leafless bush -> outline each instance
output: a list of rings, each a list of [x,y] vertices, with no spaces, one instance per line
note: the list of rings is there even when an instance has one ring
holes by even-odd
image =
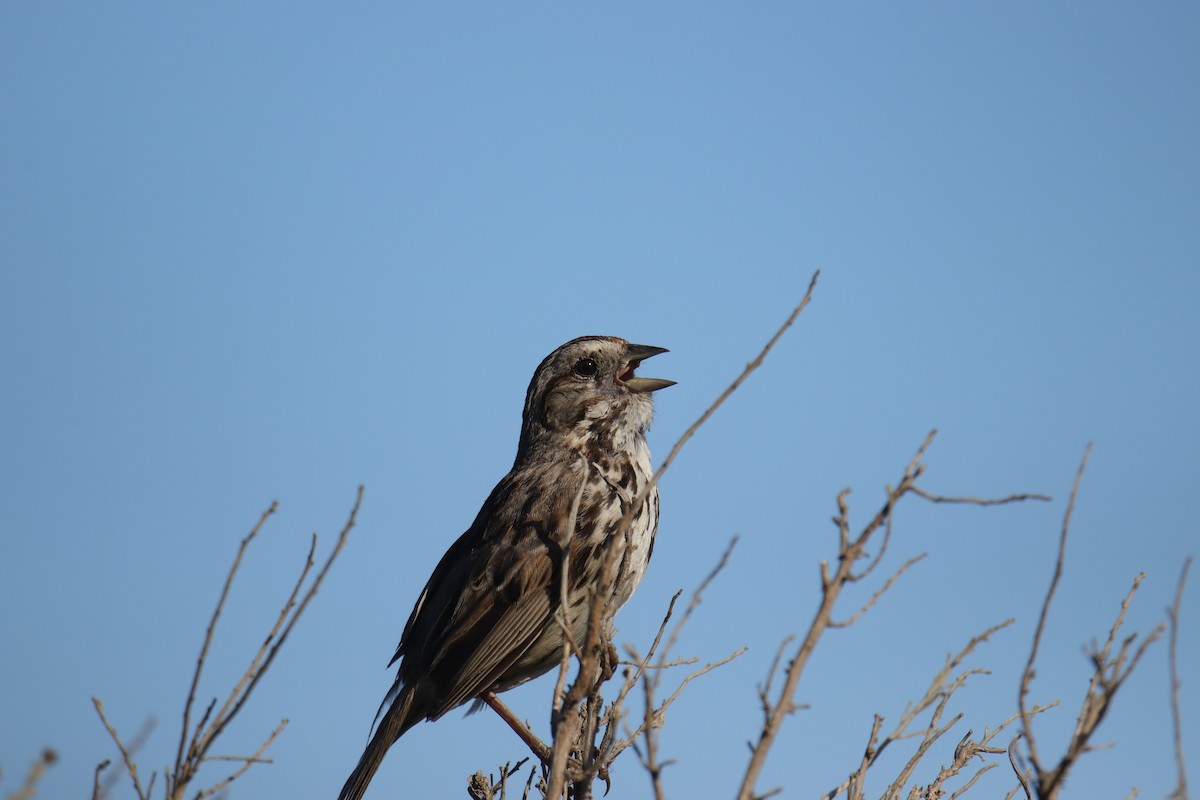
[[[1087,457],[1085,453],[1068,505],[1055,570],[1021,685],[1017,712],[984,730],[977,740],[969,729],[950,750],[948,763],[928,769],[928,783],[914,780],[942,737],[964,718],[962,712],[946,719],[947,704],[971,677],[988,670],[962,666],[978,647],[1013,620],[988,627],[946,660],[919,698],[907,704],[897,723],[884,733],[884,716],[874,715],[861,759],[842,782],[821,795],[826,800],[864,798],[868,772],[877,767],[881,753],[905,739],[916,741],[898,773],[886,778],[885,799],[931,800],[966,795],[984,773],[1001,765],[993,757],[1006,756],[1019,781],[1008,797],[1023,789],[1027,798],[1056,799],[1063,780],[1107,711],[1117,691],[1162,630],[1157,627],[1134,649],[1135,635],[1114,644],[1140,575],[1126,599],[1104,645],[1090,653],[1095,668],[1077,726],[1060,760],[1053,767],[1045,766],[1037,751],[1032,729],[1035,716],[1059,704],[1031,705],[1026,698],[1044,624],[1061,570],[1071,514]],[[593,604],[588,636],[582,647],[566,649],[553,699],[551,744],[542,743],[528,730],[521,731],[535,758],[522,798],[533,788],[547,798],[591,798],[596,777],[605,778],[614,759],[631,746],[649,779],[655,800],[666,798],[658,741],[665,710],[691,680],[741,654],[741,650],[692,672],[662,703],[657,700],[665,669],[699,662],[667,658],[707,585],[730,557],[727,551],[714,571],[695,592],[686,612],[658,653],[677,595],[645,657],[632,650],[613,700],[606,705],[601,690],[615,674],[616,656],[611,647],[610,616],[599,601]],[[785,638],[758,692],[763,718],[737,791],[738,800],[767,797],[780,790],[759,791],[756,784],[785,720],[799,707],[794,699],[802,675],[825,631],[852,625],[877,604],[902,575],[925,555],[911,556],[879,583],[866,603],[844,619],[836,614],[843,589],[871,578],[884,559],[892,539],[894,510],[910,494],[930,502],[986,506],[1051,498],[1027,493],[998,498],[952,497],[929,492],[916,484],[926,469],[922,459],[937,433],[931,432],[892,488],[886,487],[883,505],[856,533],[852,533],[847,488],[836,497],[837,560],[820,564],[821,599],[806,634],[797,643]],[[693,433],[763,360],[774,344],[811,300],[816,274],[805,297],[759,355],[675,445],[655,477],[656,481]],[[1180,766],[1176,797],[1187,798],[1179,731],[1177,690],[1173,688],[1172,705],[1176,720],[1176,755]],[[642,713],[630,714],[624,710],[631,692],[639,683],[642,688]],[[500,784],[483,783],[491,793],[471,796],[506,797],[507,764]],[[1186,569],[1170,616],[1174,635]],[[579,669],[568,687],[567,673],[571,655]],[[1028,757],[1035,780],[1017,763]],[[506,720],[517,728],[524,727],[505,709]],[[1022,737],[1026,742],[1024,758],[1018,750]],[[1019,735],[1006,733],[1018,721]]]
[[[352,509],[333,547],[313,579],[307,582],[314,568],[317,536],[314,532],[301,570],[274,623],[242,675],[218,709],[215,696],[207,705],[193,725],[197,690],[218,622],[244,555],[267,521],[278,509],[273,502],[241,542],[230,568],[205,633],[183,710],[180,738],[174,765],[163,774],[162,795],[167,800],[183,800],[205,763],[230,762],[238,766],[206,787],[192,790],[194,799],[201,800],[225,791],[229,785],[256,764],[271,762],[264,754],[288,724],[284,718],[252,754],[231,756],[211,755],[212,747],[238,715],[275,659],[298,620],[310,603],[343,547],[355,523],[364,490],[359,487]],[[158,773],[153,772],[144,783],[136,760],[137,742],[145,738],[141,734],[128,742],[121,737],[106,715],[102,701],[93,697],[95,709],[117,748],[138,800],[151,800]],[[106,796],[111,785],[102,782],[101,775],[110,763],[106,760],[97,765],[92,796],[96,800]]]
[[[1021,734],[1025,741],[1025,758],[1021,758],[1015,739],[1010,750],[1012,765],[1026,797],[1053,800],[1059,796],[1067,774],[1080,756],[1088,750],[1088,742],[1108,711],[1118,690],[1137,665],[1151,644],[1160,636],[1164,626],[1160,625],[1151,631],[1134,650],[1137,633],[1125,637],[1114,655],[1113,648],[1128,608],[1144,577],[1141,573],[1136,576],[1102,647],[1094,647],[1088,655],[1094,667],[1076,724],[1061,758],[1053,766],[1046,762],[1039,751],[1034,733],[1033,712],[1028,705],[1027,698],[1035,673],[1034,668],[1051,603],[1062,573],[1070,521],[1079,488],[1091,449],[1089,445],[1080,464],[1064,517],[1055,569],[1040,615],[1027,663],[1021,680],[1018,699],[1021,718]],[[1023,767],[1025,759],[1031,766]]]
[[[1123,683],[1164,628],[1159,625],[1146,636],[1117,638],[1142,576],[1136,577],[1104,642],[1089,653],[1094,668],[1076,726],[1058,759],[1045,757],[1033,730],[1037,716],[1058,704],[1035,705],[1028,700],[1046,621],[1062,570],[1071,517],[1090,446],[1077,473],[1062,526],[1057,560],[1020,684],[1016,712],[975,733],[968,729],[952,746],[946,736],[965,716],[947,713],[948,703],[984,668],[966,665],[992,636],[1013,623],[1011,619],[987,627],[954,652],[889,727],[879,712],[864,722],[865,745],[856,763],[847,765],[846,778],[820,795],[825,800],[863,800],[869,775],[886,800],[930,800],[967,795],[983,774],[1007,761],[1016,775],[1009,799],[1021,791],[1027,799],[1057,799],[1069,771],[1083,754]],[[482,698],[517,732],[532,756],[500,765],[496,774],[479,771],[468,778],[467,795],[475,800],[593,797],[596,780],[607,783],[612,762],[630,749],[646,774],[654,800],[669,797],[659,740],[667,711],[690,683],[742,654],[744,648],[702,665],[699,659],[675,657],[676,645],[709,586],[732,556],[735,538],[674,623],[679,592],[670,602],[656,636],[643,653],[629,646],[622,661],[612,643],[612,611],[601,599],[612,596],[619,548],[608,548],[582,642],[567,633],[551,704],[549,741],[544,742],[492,694]],[[943,496],[917,485],[926,468],[922,460],[937,433],[930,432],[893,487],[886,487],[880,508],[857,528],[852,525],[848,488],[835,498],[836,547],[832,558],[819,564],[820,598],[804,636],[783,640],[757,692],[762,717],[736,790],[738,800],[768,797],[780,789],[759,790],[758,782],[783,725],[798,708],[796,693],[805,669],[826,631],[851,626],[877,605],[923,554],[908,557],[881,580],[877,575],[892,542],[895,508],[910,495],[929,502],[986,506],[1049,498],[1031,493],[989,498]],[[204,636],[184,709],[176,763],[164,774],[162,797],[181,799],[204,765],[219,760],[235,762],[237,768],[191,793],[199,800],[223,791],[254,764],[270,762],[263,755],[288,722],[285,718],[253,754],[234,757],[210,756],[212,747],[247,702],[347,540],[362,498],[362,487],[335,545],[306,590],[316,546],[315,535],[300,575],[262,646],[219,708],[214,698],[194,720],[197,687],[221,612],[245,551],[275,509],[273,504],[241,543]],[[818,277],[815,273],[804,297],[758,355],[677,442],[653,478],[628,509],[618,536],[623,536],[638,507],[693,434],[751,374],[810,302]],[[1178,776],[1174,799],[1187,800],[1179,706],[1176,649],[1180,604],[1188,572],[1185,564],[1168,618],[1170,634],[1171,702]],[[152,797],[156,775],[143,782],[135,757],[139,735],[125,743],[109,721],[99,699],[95,708],[116,745],[138,800]],[[839,605],[844,590],[859,583],[874,587],[866,603],[848,613]],[[907,747],[907,754],[895,774],[880,775],[882,753]],[[100,778],[108,762],[97,766],[93,800],[108,793]]]

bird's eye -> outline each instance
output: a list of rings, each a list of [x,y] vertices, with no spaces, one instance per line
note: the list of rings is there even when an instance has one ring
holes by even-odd
[[[598,371],[598,367],[594,359],[588,358],[582,358],[576,362],[573,369],[576,375],[587,378],[595,376]]]

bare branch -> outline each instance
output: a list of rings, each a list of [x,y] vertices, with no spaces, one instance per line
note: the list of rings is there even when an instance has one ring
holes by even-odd
[[[22,785],[7,796],[7,800],[32,800],[36,793],[38,785],[48,769],[54,765],[59,759],[58,753],[53,749],[46,746],[31,764]]]
[[[485,775],[482,771],[478,771],[469,778],[467,791],[472,800],[504,800],[507,796],[507,779],[518,772],[529,759],[524,757],[514,764],[507,762],[499,766],[500,776],[498,782],[491,774]],[[529,791],[528,783],[525,790],[525,797]],[[530,784],[533,778],[533,773],[531,769]]]
[[[605,587],[596,591],[589,606],[589,623],[585,633],[585,640],[581,645],[575,642],[567,617],[568,609],[567,585],[569,540],[561,543],[562,549],[558,619],[563,632],[563,644],[558,675],[552,701],[551,718],[552,742],[548,758],[534,746],[534,751],[550,769],[547,797],[559,797],[567,781],[566,770],[568,760],[576,735],[567,731],[578,731],[581,720],[578,705],[590,691],[600,671],[600,652],[603,623],[600,614],[605,610],[610,593]],[[624,550],[615,546],[616,541],[628,534],[627,525],[607,542],[604,553],[604,566],[601,572],[602,584],[616,564],[617,555]],[[580,502],[587,480],[580,481],[564,530],[570,534],[574,531]],[[568,690],[566,686],[572,653],[579,662],[579,670],[575,681]],[[580,457],[585,479],[592,465]]]
[[[147,716],[133,736],[126,741],[126,747],[132,759],[136,760],[138,754],[146,744],[157,725],[157,720],[152,716]],[[102,782],[100,788],[100,798],[107,798],[124,775],[123,766],[118,766],[117,768],[109,771]],[[152,793],[152,787],[147,785],[146,790],[148,794]]]
[[[104,712],[103,703],[97,697],[92,697],[93,704],[102,722],[121,754],[126,768],[129,774],[139,800],[148,800],[149,794],[142,787],[137,770],[137,766],[131,755],[112,724],[108,720]]]
[[[661,718],[665,712],[675,701],[690,682],[732,661],[747,652],[748,647],[741,647],[724,657],[708,664],[688,675],[668,697],[656,711],[656,717]]]
[[[619,709],[627,696],[634,686],[638,685],[644,672],[648,669],[662,668],[678,665],[674,663],[660,662],[651,666],[649,662],[655,655],[661,643],[667,626],[672,617],[675,606],[679,598],[682,594],[682,590],[678,590],[669,601],[664,617],[645,657],[640,657],[632,646],[626,645],[626,649],[630,656],[634,670],[625,670],[625,679],[616,699],[613,704],[615,709]]]
[[[727,566],[740,537],[735,534],[730,540],[715,566],[694,590],[688,605],[682,617],[673,629],[663,650],[663,658],[667,657],[674,649],[683,630],[700,604],[704,593],[715,579]]]
[[[197,661],[184,709],[180,740],[177,751],[176,764],[182,764],[184,757],[184,750],[188,740],[191,711],[194,705],[197,688],[218,621],[243,557],[249,544],[259,533],[267,521],[278,509],[278,501],[272,501],[248,534],[242,539],[237,553],[228,572],[220,595],[209,622]]]
[[[1034,666],[1051,601],[1062,573],[1071,514],[1091,448],[1089,443],[1078,470],[1064,517],[1054,575],[1042,607],[1031,650],[1020,684],[1018,703],[1022,719],[1022,729],[1039,800],[1057,800],[1067,775],[1082,754],[1089,750],[1089,741],[1108,711],[1118,690],[1138,664],[1150,645],[1160,637],[1165,626],[1158,626],[1134,649],[1137,634],[1126,636],[1114,655],[1113,650],[1129,606],[1145,575],[1139,573],[1121,604],[1120,610],[1102,647],[1093,647],[1089,654],[1093,670],[1074,729],[1068,741],[1064,755],[1052,768],[1042,760],[1035,742],[1031,716],[1027,706],[1027,697],[1035,673]],[[1019,769],[1018,777],[1027,777]]]
[[[783,684],[775,698],[764,700],[765,717],[763,725],[751,750],[751,757],[738,792],[738,800],[750,800],[756,796],[755,784],[784,720],[796,707],[794,696],[802,673],[819,640],[832,621],[833,610],[842,591],[847,584],[863,576],[854,573],[854,564],[865,555],[866,547],[874,533],[886,524],[896,502],[908,492],[923,470],[920,460],[936,434],[935,430],[927,436],[906,468],[896,489],[887,488],[885,504],[854,539],[849,534],[848,490],[843,490],[837,497],[838,513],[833,519],[838,531],[839,550],[837,564],[831,574],[829,562],[822,562],[821,569],[822,598],[807,633],[793,654],[785,672]]]
[[[826,794],[826,798],[832,798],[845,789],[850,800],[862,800],[865,784],[866,774],[878,755],[878,738],[884,719],[881,715],[875,714],[873,720],[866,747],[864,751],[857,770],[851,773],[849,777],[840,785]]]
[[[242,766],[227,777],[211,787],[200,792],[196,796],[197,800],[212,796],[222,790],[248,770],[254,763],[270,763],[270,760],[261,758],[262,755],[282,732],[288,724],[289,720],[285,718],[250,757],[211,757],[205,760],[238,760],[243,762]]]
[[[1021,493],[999,498],[988,498],[945,496],[927,492],[919,487],[913,487],[913,493],[925,499],[935,503],[956,504],[967,504],[983,506],[1006,504],[1031,500],[1046,501],[1053,500],[1050,496],[1037,493]]]
[[[638,672],[627,680],[614,707],[618,708],[632,683],[640,677],[643,688],[643,718],[640,725],[619,742],[613,742],[605,756],[609,762],[627,747],[633,746],[641,764],[649,776],[656,800],[663,800],[665,794],[661,781],[662,770],[671,762],[661,762],[658,757],[658,729],[662,724],[666,711],[691,681],[741,655],[747,648],[742,648],[723,659],[706,665],[687,676],[664,702],[656,707],[656,696],[663,677],[661,668],[671,663],[666,661],[679,639],[683,630],[702,601],[704,593],[727,564],[739,538],[734,536],[713,568],[692,593],[688,606],[668,637],[661,653],[661,661],[648,671],[649,661],[662,638],[663,632],[679,594],[672,598],[667,614],[646,658],[640,658],[632,646],[625,646],[638,666]],[[641,736],[645,737],[645,753],[636,747],[636,741]]]
[[[1007,752],[1011,766],[1027,799],[1032,800],[1032,791],[1029,782],[1029,777],[1026,770],[1017,763],[1019,756],[1017,745],[1024,734],[1018,733],[1009,744]],[[1023,721],[1027,713],[1022,712]]]
[[[1192,559],[1188,557],[1185,561],[1181,571],[1173,603],[1167,612],[1169,627],[1169,657],[1170,699],[1173,727],[1173,737],[1177,774],[1176,787],[1170,796],[1171,800],[1187,800],[1188,796],[1187,780],[1183,750],[1179,692],[1181,685],[1178,675],[1177,643],[1179,628],[1179,621],[1182,599]]]
[[[844,790],[849,800],[862,798],[867,772],[893,742],[922,735],[921,742],[884,794],[884,798],[898,798],[913,771],[935,742],[959,720],[959,714],[943,726],[940,721],[946,706],[956,691],[964,685],[969,677],[976,674],[986,674],[986,670],[972,669],[956,674],[960,666],[979,644],[987,641],[995,633],[1012,624],[1014,620],[1010,618],[987,629],[974,637],[956,654],[948,654],[942,666],[934,676],[920,699],[907,704],[896,726],[881,739],[883,716],[875,715],[865,751],[856,769],[840,784],[822,795],[825,800],[831,800]],[[979,743],[970,742],[969,735],[961,740],[957,749],[955,762],[941,773],[937,785],[955,775],[976,755],[989,752],[987,748],[992,739],[1015,719],[1016,714],[993,731],[986,731]],[[910,727],[920,714],[931,708],[935,709],[922,732],[911,732]],[[958,758],[968,751],[971,757]],[[1004,752],[995,748],[996,753]]]
[[[866,603],[848,619],[839,621],[830,619],[829,628],[842,628],[850,626],[867,613],[909,568],[925,558],[927,554],[921,553],[909,559],[896,570],[874,593]],[[890,516],[888,526],[890,531]]]
[[[1053,576],[1042,606],[1029,656],[1022,677],[1019,688],[1018,706],[1022,714],[1022,732],[1026,740],[1031,762],[1035,771],[1041,771],[1036,743],[1032,730],[1032,717],[1027,711],[1027,698],[1035,672],[1034,667],[1052,600],[1063,571],[1066,543],[1069,533],[1070,521],[1082,479],[1093,445],[1089,442],[1085,450],[1075,477],[1062,524],[1058,551]]]
[[[568,586],[570,539],[575,530],[579,508],[587,481],[588,472],[592,467],[581,454],[579,460],[584,473],[572,502],[566,524],[561,529],[568,538],[561,543],[562,555],[560,565],[559,581],[560,587],[558,602],[557,620],[563,635],[563,645],[559,671],[553,697],[552,712],[561,714],[571,655],[579,656],[578,645],[574,642],[573,633],[567,617],[569,607]]]
[[[355,525],[363,497],[364,487],[360,485],[357,490],[355,500],[347,519],[339,533],[334,545],[300,602],[294,609],[270,650],[241,694],[240,698],[224,720],[225,725],[238,713],[270,666],[308,605],[316,595],[326,576],[347,542],[349,534]],[[316,545],[316,536],[314,533],[308,561],[301,575],[306,574],[311,565],[311,557]],[[296,595],[294,591],[289,600],[289,604]]]
[[[770,695],[773,681],[778,672],[784,654],[788,647],[794,640],[794,635],[788,635],[781,642],[768,669],[766,679],[758,688],[758,693],[764,714],[769,717],[771,712],[772,704]]]
[[[643,768],[649,776],[655,800],[665,800],[665,793],[662,783],[662,772],[665,767],[660,761],[658,755],[658,736],[654,725],[655,719],[655,690],[657,682],[648,674],[644,674],[643,681],[644,693],[644,712],[642,726],[645,738],[645,749],[644,753],[633,744],[636,753]],[[637,741],[631,736],[632,743]]]
[[[317,542],[316,533],[312,536],[302,569],[273,626],[248,667],[208,726],[198,730],[188,746],[184,762],[176,764],[173,783],[175,793],[191,782],[211,746],[244,706],[258,684],[269,668],[300,617],[318,591],[327,573],[344,547],[355,524],[363,496],[363,487],[359,486],[350,512],[330,552],[298,604],[297,600],[311,569],[316,565],[313,559]],[[268,514],[262,519],[250,536],[245,539],[239,551],[218,605],[218,614],[246,546],[256,533]],[[266,739],[267,746],[274,740],[276,733]],[[206,651],[211,632],[206,638]],[[277,505],[273,504],[269,512],[273,512]]]
[[[101,800],[101,784],[100,777],[102,773],[111,763],[110,759],[105,759],[98,763],[94,771],[94,775],[92,800]]]
[[[982,760],[985,755],[996,755],[1005,754],[1006,749],[1002,747],[989,747],[988,742],[1020,715],[1013,715],[1008,721],[990,733],[986,733],[981,741],[977,742],[971,739],[972,731],[968,731],[956,745],[951,763],[941,768],[933,781],[920,792],[920,797],[931,799],[944,797],[945,791],[944,786],[948,780],[958,775],[977,757]],[[962,796],[974,785],[984,773],[998,766],[998,763],[986,764],[979,769],[959,788],[951,794],[951,800]]]
[[[752,755],[738,795],[740,800],[754,797],[754,784],[784,717],[796,708],[793,697],[801,673],[817,642],[826,629],[850,626],[873,607],[903,573],[924,556],[912,557],[881,585],[858,611],[844,621],[833,620],[832,612],[845,586],[870,576],[882,560],[891,539],[895,505],[910,491],[932,502],[951,502],[987,506],[1033,499],[1045,499],[1041,495],[1019,494],[1001,498],[948,497],[927,492],[915,484],[925,470],[922,458],[936,436],[936,430],[929,433],[906,468],[895,487],[886,486],[886,498],[882,507],[854,537],[850,533],[848,488],[837,495],[837,513],[833,518],[838,534],[837,562],[822,561],[820,572],[822,598],[806,636],[788,663],[784,685],[774,698],[767,691],[782,656],[782,648],[769,674],[767,684],[759,693],[765,716],[763,728],[756,743],[751,746]],[[941,725],[939,721],[949,697],[971,675],[982,670],[969,670],[951,680],[951,675],[963,658],[981,641],[1000,628],[1010,624],[1011,619],[975,638],[957,657],[949,658],[922,700],[906,709],[894,731],[880,741],[882,718],[875,720],[862,761],[850,777],[825,795],[831,799],[844,790],[850,800],[861,798],[867,770],[890,742],[917,735],[907,730],[918,714],[934,705],[934,712],[917,750],[884,796],[898,798],[912,771],[929,749],[957,720]],[[882,541],[878,553],[872,558],[867,553],[867,547],[873,536],[882,529]],[[853,566],[861,559],[870,559],[864,570],[856,572]],[[963,768],[960,764],[956,769],[943,775],[942,782]],[[910,796],[922,796],[919,787],[914,787]]]
[[[813,273],[805,294],[786,320],[775,332],[756,357],[748,363],[742,372],[681,436],[672,448],[647,487],[639,495],[647,495],[650,489],[671,464],[687,442],[697,431],[750,375],[760,367],[769,353],[783,335],[792,325],[810,302],[820,274],[819,269]]]
[[[495,693],[489,692],[480,697],[485,704],[492,708],[531,750],[540,761],[548,763],[551,759],[551,748],[540,740],[518,716],[501,701]]]
[[[198,722],[193,725],[192,718],[198,686],[213,642],[216,627],[227,602],[232,585],[251,542],[259,535],[270,516],[276,512],[278,504],[273,502],[241,542],[227,574],[214,610],[209,620],[189,688],[182,717],[181,736],[174,765],[164,772],[165,800],[180,800],[202,765],[208,761],[225,760],[240,761],[241,765],[236,771],[212,787],[196,793],[196,800],[202,800],[220,792],[255,764],[270,762],[261,756],[286,726],[286,720],[267,738],[255,753],[249,756],[209,756],[207,752],[242,708],[274,660],[299,618],[318,591],[324,578],[345,545],[356,520],[363,496],[363,487],[359,485],[351,511],[333,547],[314,578],[309,582],[317,540],[314,533],[300,574],[268,633],[243,674],[218,711],[216,697],[207,705]],[[135,748],[124,743],[106,717],[102,703],[93,697],[98,715],[121,752],[123,761],[130,774],[139,800],[149,800],[157,773],[152,774],[148,786],[142,787],[133,755]],[[107,794],[99,784],[100,766],[97,770],[93,795],[98,800]]]
[[[296,599],[315,563],[313,559],[317,543],[317,537],[315,533],[310,536],[310,544],[301,570],[273,625],[241,677],[230,693],[223,706],[216,713],[213,724],[205,734],[197,743],[197,751],[201,753],[206,752],[211,743],[241,706],[248,694],[248,689],[256,682],[271,646],[288,620],[290,613],[296,605]]]

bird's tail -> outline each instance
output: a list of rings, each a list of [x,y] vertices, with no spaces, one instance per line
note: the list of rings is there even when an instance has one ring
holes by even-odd
[[[419,714],[413,714],[414,690],[410,687],[404,687],[392,701],[368,744],[357,765],[347,780],[337,800],[361,800],[371,780],[383,761],[388,750],[400,737],[404,733],[424,717]]]

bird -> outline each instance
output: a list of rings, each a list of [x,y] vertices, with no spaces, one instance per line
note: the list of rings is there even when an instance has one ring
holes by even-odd
[[[606,543],[620,532],[622,518],[642,492],[645,498],[633,512],[627,533],[612,544],[622,550],[609,604],[614,612],[628,600],[643,577],[653,549],[660,509],[646,435],[653,418],[653,393],[676,383],[672,380],[636,376],[634,371],[648,358],[667,352],[666,348],[635,344],[614,336],[582,336],[559,346],[539,363],[527,389],[516,456],[511,470],[498,482],[465,532],[445,551],[415,603],[389,667],[399,662],[395,679],[376,715],[377,726],[338,800],[360,800],[390,747],[418,722],[437,719],[457,707],[537,678],[561,663],[564,627],[556,617],[563,604],[574,641],[583,642],[591,593],[599,584]]]

